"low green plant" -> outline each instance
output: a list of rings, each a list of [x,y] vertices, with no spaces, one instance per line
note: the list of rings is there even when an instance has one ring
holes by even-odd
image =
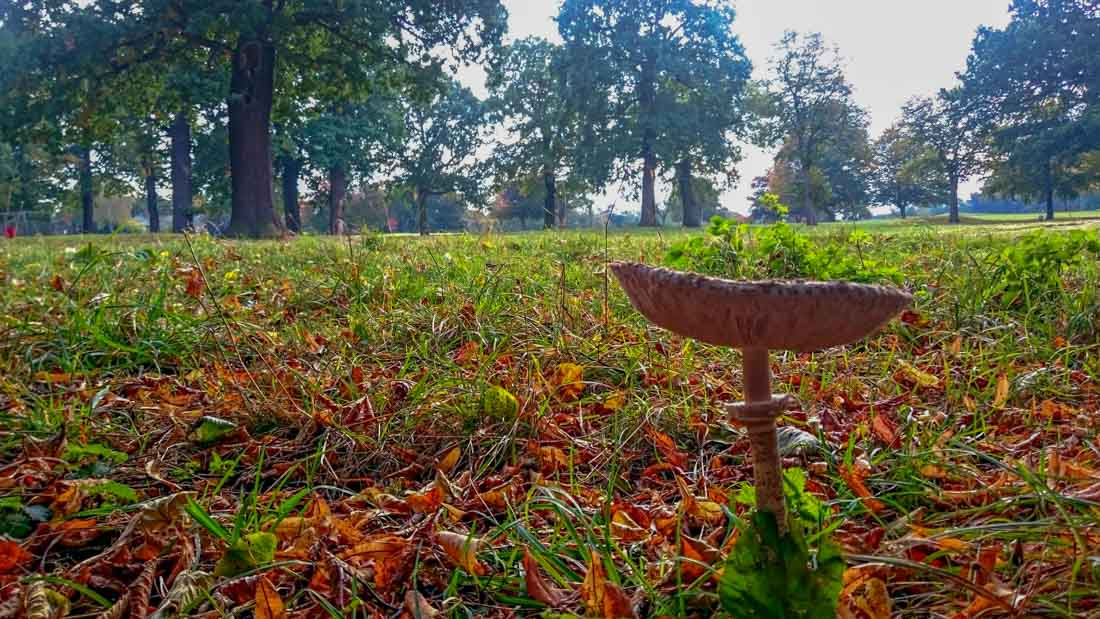
[[[1002,250],[992,279],[994,296],[1000,299],[1003,305],[1010,308],[1058,291],[1062,285],[1063,275],[1068,269],[1082,263],[1090,253],[1094,257],[1100,256],[1100,242],[1096,230],[1076,230],[1058,233],[1038,230],[1022,236]]]
[[[749,520],[739,522],[739,536],[725,563],[718,591],[720,600],[725,610],[734,616],[774,619],[797,617],[819,619],[830,619],[834,617],[846,565],[839,547],[828,538],[827,512],[821,502],[805,490],[805,473],[799,469],[789,469],[784,472],[786,496],[789,512],[786,533],[781,533],[774,513],[754,511]],[[755,490],[746,485],[736,497],[736,502],[755,506]]]

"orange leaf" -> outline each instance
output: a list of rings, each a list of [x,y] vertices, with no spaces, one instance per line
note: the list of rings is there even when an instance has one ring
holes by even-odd
[[[671,464],[682,469],[687,465],[688,458],[687,454],[677,449],[675,441],[669,436],[651,427],[647,427],[647,433],[650,437],[659,453]]]
[[[9,540],[0,540],[0,575],[11,573],[17,567],[28,563],[33,560],[33,556],[17,543]]]
[[[452,471],[457,464],[462,455],[461,448],[455,447],[448,452],[437,464],[436,469],[448,475]]]
[[[863,476],[852,469],[852,466],[840,471],[841,476],[855,495],[861,499],[865,507],[873,513],[878,513],[885,509],[886,505],[881,501],[873,497],[870,491],[863,482]]]
[[[415,493],[408,496],[405,499],[410,508],[415,512],[420,513],[434,513],[438,511],[442,505],[444,497],[442,488],[436,483],[428,492],[420,494]]]
[[[876,576],[877,570],[861,569],[867,566],[847,569],[844,575],[845,584],[839,597],[838,608],[838,616],[842,619],[854,618],[867,619],[890,619],[892,603],[884,582]]]
[[[484,564],[479,561],[476,554],[483,544],[482,540],[463,534],[444,531],[436,534],[437,541],[441,547],[452,561],[469,573],[479,576],[484,576],[488,571]]]
[[[567,598],[566,592],[551,585],[544,580],[539,570],[537,562],[529,551],[524,549],[523,564],[527,593],[533,599],[553,608],[562,606]]]
[[[186,279],[186,294],[197,299],[201,297],[205,288],[205,280],[198,268],[192,268],[188,273]]]
[[[900,447],[900,441],[896,431],[892,422],[881,415],[875,414],[872,419],[871,426],[876,437],[888,446],[895,447]]]
[[[277,591],[265,575],[258,582],[256,587],[255,602],[255,610],[254,614],[256,619],[286,619],[287,615],[283,601]]]
[[[1000,374],[997,379],[995,394],[993,405],[996,408],[1002,408],[1007,402],[1010,386],[1009,380],[1005,374]]]
[[[589,616],[607,619],[633,619],[637,617],[629,598],[621,588],[607,580],[602,558],[594,550],[591,554],[587,572],[580,592]]]

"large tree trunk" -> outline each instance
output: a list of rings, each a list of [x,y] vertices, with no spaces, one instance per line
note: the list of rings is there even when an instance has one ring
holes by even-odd
[[[160,227],[158,201],[156,190],[156,180],[155,169],[150,161],[146,167],[145,180],[146,202],[149,222],[148,227],[149,231],[153,233],[160,233]]]
[[[550,229],[555,226],[556,212],[556,202],[557,198],[556,191],[556,178],[554,172],[549,170],[544,172],[543,177],[546,195],[544,199],[544,212],[543,225],[544,229]]]
[[[677,163],[677,177],[682,205],[682,221],[685,228],[697,228],[701,226],[702,214],[694,194],[691,162],[686,158]]]
[[[949,209],[949,223],[956,224],[960,222],[959,211],[959,200],[958,195],[959,179],[957,175],[950,175],[950,189],[951,193]]]
[[[336,164],[329,169],[329,177],[330,190],[329,197],[329,232],[333,235],[341,235],[345,232],[344,215],[343,211],[347,188],[347,177],[345,167],[341,164]]]
[[[82,233],[89,234],[95,232],[94,215],[94,201],[93,182],[91,162],[91,154],[92,150],[90,146],[82,146],[80,150],[79,175],[79,186],[81,198],[82,214]]]
[[[812,183],[811,166],[803,164],[802,169],[803,190],[802,195],[802,209],[806,224],[812,226],[817,226],[817,215],[812,196]]]
[[[416,200],[418,212],[418,231],[421,236],[428,236],[429,234],[427,216],[427,207],[426,203],[428,195],[426,192],[417,190],[416,195]]]
[[[642,198],[640,221],[640,227],[654,227],[658,226],[655,193],[655,181],[656,159],[655,149],[656,135],[655,121],[656,89],[656,59],[648,54],[642,66],[640,89],[640,118],[643,128],[641,155],[643,159]]]
[[[275,212],[274,206],[270,117],[273,99],[275,49],[273,45],[260,39],[243,38],[239,43],[233,57],[229,106],[229,136],[232,201],[231,219],[227,232],[229,236],[260,238],[278,236],[282,229]]]
[[[901,198],[901,194],[900,187],[896,187],[895,196],[895,200],[900,212],[900,218],[905,219],[907,215],[906,210],[906,206]]]
[[[562,229],[566,228],[567,220],[568,208],[567,195],[565,194],[559,194],[557,202],[557,226]]]
[[[184,112],[178,112],[169,130],[171,141],[171,174],[172,196],[172,230],[176,233],[180,233],[192,226],[192,204],[193,200],[191,154],[191,131],[189,121]]]
[[[301,211],[299,201],[299,181],[302,163],[299,159],[285,156],[282,160],[282,182],[285,222],[286,228],[295,233],[301,233]]]

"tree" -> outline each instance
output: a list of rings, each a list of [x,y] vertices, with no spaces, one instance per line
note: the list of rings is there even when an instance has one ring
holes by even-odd
[[[482,189],[479,182],[481,171],[475,156],[486,141],[485,111],[483,103],[477,99],[469,89],[452,82],[442,91],[422,100],[404,99],[404,142],[397,146],[392,154],[398,170],[395,178],[396,184],[409,188],[418,211],[418,230],[421,235],[429,234],[427,204],[429,197],[455,193],[455,198],[469,204],[480,200]]]
[[[949,183],[933,151],[927,146],[916,141],[906,133],[902,125],[894,124],[883,132],[873,145],[873,155],[874,167],[872,181],[872,199],[875,204],[896,206],[903,220],[907,215],[907,207],[948,201]]]
[[[389,166],[391,156],[403,143],[403,123],[400,117],[401,109],[396,98],[381,95],[367,98],[364,102],[334,105],[306,120],[294,133],[290,140],[297,145],[298,153],[293,153],[294,146],[280,147],[284,177],[284,201],[297,203],[297,187],[287,187],[296,182],[303,165],[324,174],[327,179],[329,234],[344,233],[346,221],[343,211],[349,185],[359,181],[366,181],[375,173]]]
[[[949,219],[951,223],[959,223],[959,205],[958,188],[960,183],[979,171],[982,166],[982,155],[985,151],[988,137],[980,116],[980,111],[971,100],[966,99],[959,88],[943,90],[934,98],[920,97],[911,99],[903,108],[903,121],[906,133],[920,144],[927,147],[934,153],[941,170],[948,179]]]
[[[683,201],[684,192],[682,188],[683,183],[677,183],[673,188],[666,202],[664,211],[672,221],[688,225],[684,220],[684,216],[691,215],[700,220],[707,221],[713,216],[721,214],[720,192],[718,187],[706,178],[695,177],[690,179],[690,198],[694,203],[692,207],[686,208]]]
[[[872,153],[867,128],[868,124],[867,113],[853,104],[834,103],[823,107],[820,119],[821,128],[816,141],[814,160],[806,175],[803,171],[804,160],[801,156],[798,141],[789,134],[776,154],[769,180],[769,190],[781,196],[786,203],[802,205],[794,210],[806,222],[816,221],[820,212],[832,220],[839,215],[849,219],[860,219],[869,215],[868,209]]]
[[[566,97],[565,60],[561,47],[535,37],[519,40],[506,47],[490,67],[487,84],[490,94],[489,109],[505,123],[510,142],[500,141],[493,156],[500,186],[517,182],[532,174],[538,174],[543,185],[543,228],[552,228],[555,224],[557,208],[557,184],[560,175],[567,172],[572,147],[577,143],[576,116]]]
[[[983,111],[983,122],[994,138],[989,142],[992,177],[987,187],[991,191],[1045,199],[1048,219],[1054,219],[1054,194],[1073,195],[1088,182],[1084,176],[1074,173],[1076,160],[1086,152],[1100,148],[1100,76],[1094,59],[1100,51],[1100,6],[1081,0],[1015,0],[1011,7],[1012,19],[1004,29],[981,28],[976,36],[963,80],[965,95]]]
[[[963,78],[966,88],[993,97],[994,111],[1002,115],[1027,114],[1028,110],[1054,102],[1072,112],[1100,104],[1100,67],[1095,61],[1100,55],[1100,6],[1093,0],[1012,0],[1010,8],[1011,20],[1005,28],[1000,29],[984,26],[978,29]]]
[[[743,125],[742,97],[751,67],[731,27],[734,16],[732,9],[717,3],[686,0],[565,0],[557,21],[572,66],[578,67],[569,93],[584,119],[584,125],[603,135],[615,164],[614,177],[628,182],[638,178],[640,158],[641,211],[640,226],[657,226],[655,186],[658,163],[677,166],[682,192],[686,190],[689,224],[697,219],[690,193],[694,165],[705,173],[730,170],[740,153],[732,144],[732,137]],[[606,159],[595,157],[596,163],[609,163]]]
[[[425,74],[438,74],[444,61],[436,52],[440,47],[457,60],[473,61],[498,41],[504,26],[504,12],[499,0],[458,0],[441,4],[430,0],[346,0],[339,2],[286,2],[282,0],[140,0],[127,3],[99,0],[86,6],[68,6],[51,22],[49,36],[37,37],[44,53],[31,55],[48,59],[40,73],[53,73],[61,65],[78,68],[68,73],[95,82],[110,74],[119,74],[145,64],[202,49],[213,60],[207,70],[218,71],[227,66],[230,76],[225,98],[228,114],[228,145],[231,176],[231,212],[228,232],[234,236],[276,236],[282,228],[274,213],[271,135],[271,118],[281,71],[291,67],[339,67],[342,80],[362,91],[388,88]],[[315,94],[304,90],[295,96],[304,98]],[[90,151],[90,138],[81,147]]]
[[[800,194],[801,212],[810,226],[817,224],[817,208],[821,205],[814,201],[813,181],[816,168],[833,130],[838,124],[838,115],[847,114],[859,109],[851,100],[852,89],[845,76],[843,63],[836,48],[827,48],[821,34],[815,33],[803,36],[788,30],[776,46],[777,55],[771,60],[771,75],[760,103],[763,116],[758,137],[762,144],[773,144],[782,140],[787,142],[791,153],[789,159],[796,167],[803,188]]]
[[[1090,129],[1082,130],[1081,123],[1066,119],[1057,108],[1048,108],[1046,115],[1038,111],[1028,121],[996,130],[992,142],[989,168],[990,174],[983,189],[986,194],[1041,200],[1045,203],[1045,219],[1054,220],[1054,200],[1056,195],[1066,199],[1076,197],[1099,179],[1088,166],[1081,163],[1091,144]]]

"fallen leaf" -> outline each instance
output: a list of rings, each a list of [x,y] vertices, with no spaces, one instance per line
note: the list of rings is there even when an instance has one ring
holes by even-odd
[[[485,565],[480,562],[476,556],[483,543],[480,539],[463,534],[452,532],[444,531],[436,534],[437,541],[450,559],[467,572],[479,576],[485,576],[488,571]]]
[[[583,368],[577,364],[569,363],[562,363],[556,367],[551,378],[551,384],[557,388],[557,394],[560,399],[567,401],[575,400],[583,393],[585,386],[582,380],[583,374]]]
[[[413,589],[409,589],[406,593],[404,600],[405,604],[405,610],[411,615],[412,619],[430,619],[439,616],[440,612],[432,606],[423,595]]]
[[[255,619],[286,619],[287,615],[283,600],[275,588],[266,576],[262,576],[257,583],[255,597]]]
[[[856,496],[860,498],[866,508],[873,513],[878,513],[884,510],[886,506],[883,502],[874,497],[863,481],[865,474],[854,471],[852,466],[840,469],[841,477],[853,492]]]
[[[437,470],[446,474],[449,474],[457,464],[462,455],[461,448],[456,447],[447,452],[447,453],[436,465]]]
[[[20,545],[10,540],[0,539],[0,575],[12,573],[16,568],[28,564],[33,560],[33,556]]]
[[[687,465],[688,459],[688,455],[678,449],[675,442],[670,436],[651,427],[647,427],[646,432],[654,443],[656,449],[666,461],[681,469]]]
[[[892,615],[891,607],[892,603],[885,584],[881,579],[876,576],[877,570],[860,569],[866,566],[846,569],[844,576],[844,585],[839,597],[838,612],[839,619],[889,619]]]
[[[607,579],[602,557],[593,550],[590,555],[587,572],[581,587],[580,595],[590,616],[606,619],[633,619],[637,617],[629,598],[622,589]]]
[[[1008,378],[1005,374],[1000,374],[997,379],[993,404],[994,408],[1003,408],[1007,402],[1009,394],[1010,384]]]
[[[523,559],[524,576],[528,595],[533,599],[553,608],[557,608],[563,605],[568,598],[568,593],[549,584],[542,576],[537,562],[529,550],[525,549]]]

